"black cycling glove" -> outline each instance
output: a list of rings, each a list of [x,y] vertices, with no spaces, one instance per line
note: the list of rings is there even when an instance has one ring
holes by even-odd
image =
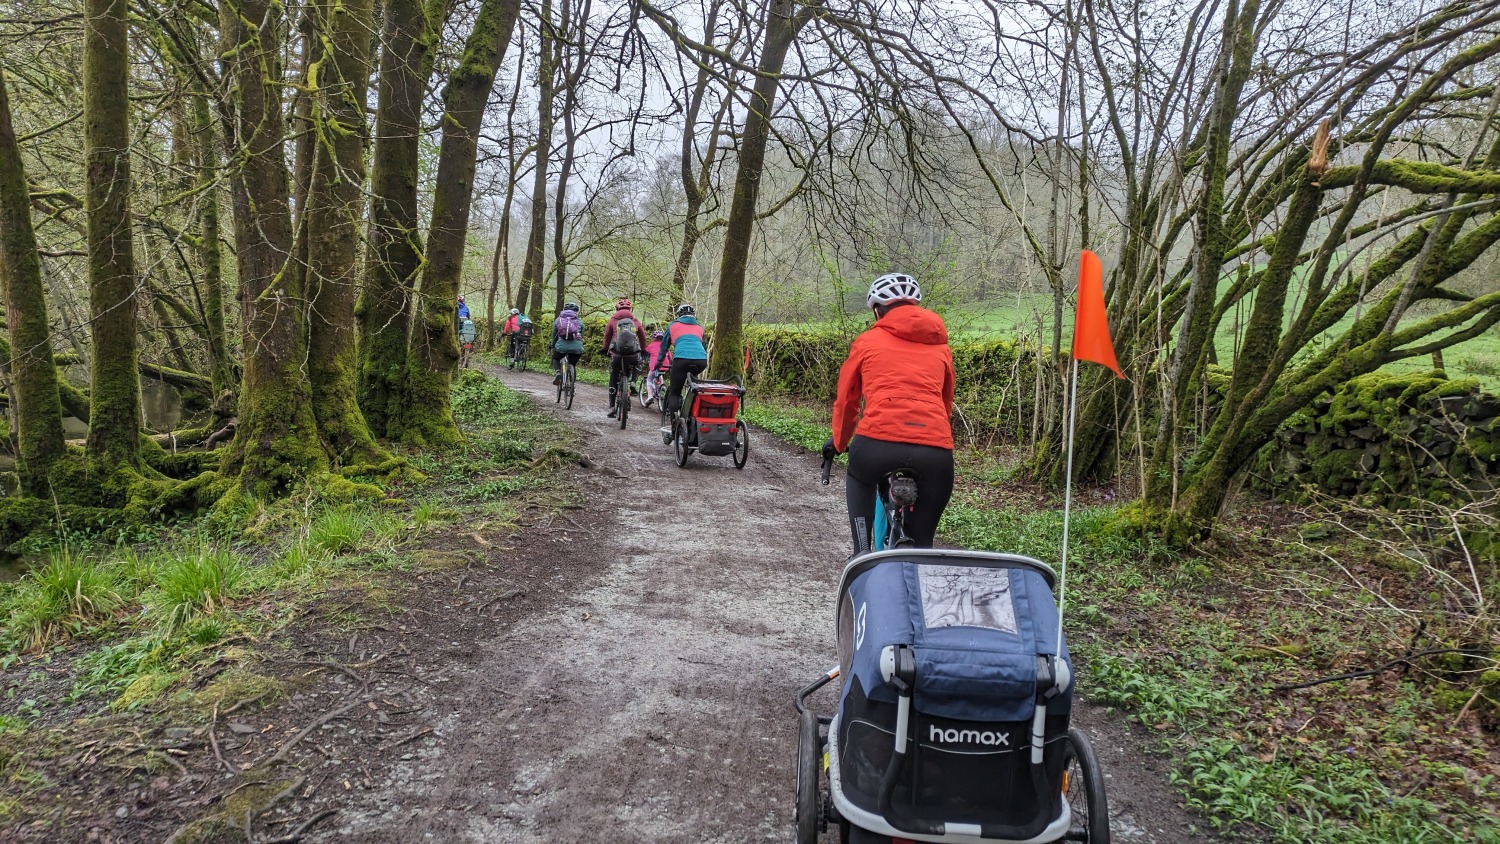
[[[832,437],[829,437],[822,446],[822,455],[825,461],[829,461],[833,460],[837,453]]]

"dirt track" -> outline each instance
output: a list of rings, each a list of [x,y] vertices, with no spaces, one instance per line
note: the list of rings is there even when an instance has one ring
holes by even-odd
[[[575,408],[562,416],[586,431],[594,469],[580,474],[588,504],[565,515],[569,527],[532,534],[511,551],[506,579],[463,582],[481,603],[522,582],[525,600],[496,604],[504,610],[494,624],[474,624],[470,613],[444,612],[439,599],[402,629],[411,675],[423,681],[400,702],[434,730],[431,735],[401,746],[323,751],[322,767],[362,772],[299,806],[298,811],[339,810],[308,840],[524,842],[734,842],[791,840],[794,728],[792,693],[833,660],[832,602],[837,571],[847,555],[841,488],[817,483],[817,458],[756,434],[747,468],[736,472],[728,458],[693,457],[685,471],[676,467],[658,435],[656,414],[638,411],[625,432],[604,416],[605,391],[580,384]],[[1108,777],[1117,841],[1202,841],[1170,795],[1160,765],[1140,762],[1122,723],[1081,705],[1077,720],[1094,738]],[[553,406],[548,375],[502,373],[507,383]]]

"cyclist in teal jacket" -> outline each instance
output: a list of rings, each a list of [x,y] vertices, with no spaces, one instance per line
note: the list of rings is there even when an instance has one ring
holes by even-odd
[[[707,368],[707,356],[703,329],[696,319],[693,306],[689,304],[681,304],[676,311],[677,318],[666,327],[661,347],[663,357],[670,354],[672,360],[666,399],[668,411],[674,413],[680,410],[684,385],[688,374],[700,374]]]

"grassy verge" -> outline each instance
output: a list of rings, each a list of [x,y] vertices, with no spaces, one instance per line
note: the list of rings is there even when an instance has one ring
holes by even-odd
[[[1073,650],[1087,668],[1082,684],[1091,700],[1117,707],[1145,726],[1172,760],[1172,778],[1189,806],[1203,812],[1214,825],[1276,842],[1500,842],[1500,748],[1493,715],[1460,714],[1483,664],[1416,665],[1415,670],[1283,691],[1274,687],[1328,677],[1413,651],[1412,628],[1436,629],[1446,598],[1398,555],[1376,554],[1362,541],[1331,541],[1311,546],[1304,538],[1328,533],[1317,518],[1260,502],[1235,518],[1236,535],[1188,555],[1175,554],[1133,528],[1130,509],[1087,498],[1074,509],[1065,607]],[[1020,553],[1057,565],[1062,525],[1060,503],[1013,480],[1011,462],[999,455],[960,453],[959,486],[941,524],[942,539],[957,546]],[[757,397],[746,409],[752,423],[809,449],[819,448],[828,431],[827,410]],[[1404,577],[1416,582],[1399,591],[1388,585]],[[1359,583],[1385,583],[1378,594]]]
[[[1076,650],[1090,669],[1084,681],[1092,699],[1118,706],[1156,733],[1174,762],[1173,782],[1218,826],[1248,826],[1263,840],[1291,842],[1351,842],[1500,841],[1496,825],[1496,742],[1493,732],[1458,718],[1431,677],[1390,675],[1282,692],[1274,687],[1335,675],[1404,650],[1405,643],[1390,641],[1367,594],[1341,582],[1339,563],[1294,553],[1277,537],[1286,525],[1211,557],[1179,558],[1135,537],[1117,507],[1092,507],[1074,511],[1067,605]],[[1050,510],[1026,512],[988,509],[983,489],[963,492],[944,518],[943,535],[960,546],[1028,553],[1054,563],[1061,540],[1061,514]],[[1357,549],[1342,548],[1334,556],[1357,556]]]
[[[430,480],[406,500],[333,504],[321,501],[316,490],[229,518],[209,519],[156,531],[149,543],[110,545],[68,534],[38,548],[42,561],[23,577],[0,586],[0,761],[0,797],[0,824],[30,804],[30,796],[47,785],[25,762],[68,751],[57,740],[106,716],[116,718],[128,713],[191,721],[244,700],[266,705],[285,692],[280,682],[261,673],[262,650],[282,629],[299,622],[353,626],[370,613],[389,610],[392,593],[423,568],[452,565],[454,553],[422,551],[423,537],[463,518],[467,531],[484,524],[504,528],[528,503],[560,500],[567,492],[553,484],[556,465],[576,458],[576,434],[519,394],[472,371],[455,382],[454,406],[467,438],[466,446],[444,453],[407,455]]]

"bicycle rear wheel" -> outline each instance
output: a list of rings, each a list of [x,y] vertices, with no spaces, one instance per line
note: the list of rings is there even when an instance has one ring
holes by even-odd
[[[576,367],[570,362],[565,363],[564,378],[564,384],[566,399],[565,407],[570,410],[572,406],[574,398],[576,381]]]
[[[619,425],[620,429],[625,429],[631,404],[630,389],[630,384],[628,380],[622,380],[621,388],[618,392],[617,397],[617,402]]]

